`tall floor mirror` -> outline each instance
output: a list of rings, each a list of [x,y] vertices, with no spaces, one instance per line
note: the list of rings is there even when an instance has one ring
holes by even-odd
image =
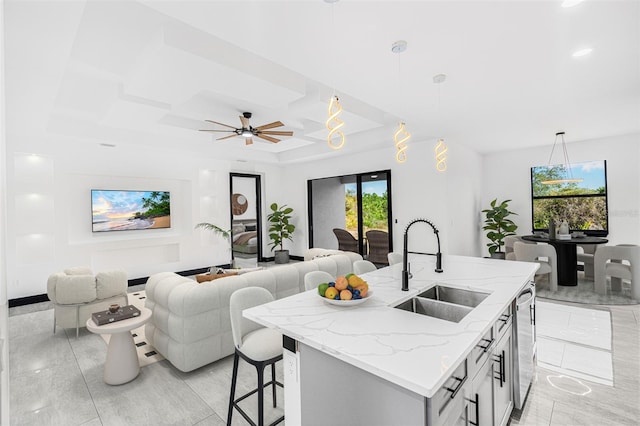
[[[238,173],[230,173],[230,199],[231,231],[232,257],[234,267],[245,268],[257,267],[258,262],[262,261],[261,203],[261,175]]]

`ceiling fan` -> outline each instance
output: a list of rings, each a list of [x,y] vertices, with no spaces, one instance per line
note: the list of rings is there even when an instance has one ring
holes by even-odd
[[[243,115],[239,117],[241,122],[242,127],[238,128],[225,124],[210,120],[205,120],[205,121],[232,129],[233,130],[217,130],[201,129],[198,131],[211,132],[228,132],[233,134],[216,139],[219,140],[223,140],[238,136],[245,137],[245,142],[247,146],[253,143],[252,137],[257,137],[273,143],[279,142],[281,140],[272,136],[293,136],[293,131],[273,131],[268,129],[284,126],[282,122],[278,121],[256,127],[252,127],[249,123],[249,119],[253,116],[251,112],[243,112]]]

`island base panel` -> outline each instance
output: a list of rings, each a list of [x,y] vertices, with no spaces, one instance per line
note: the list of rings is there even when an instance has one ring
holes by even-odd
[[[426,398],[356,367],[341,361],[329,355],[303,344],[299,343],[301,402],[302,424],[311,425],[347,424],[352,425],[392,424],[397,425],[427,425]]]

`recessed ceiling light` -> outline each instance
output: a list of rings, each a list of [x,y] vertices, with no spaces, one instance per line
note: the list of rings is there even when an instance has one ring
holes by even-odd
[[[581,57],[589,54],[592,52],[592,48],[585,48],[578,50],[571,55],[574,57]]]
[[[566,0],[562,2],[562,7],[567,8],[575,6],[585,0]]]
[[[401,53],[405,51],[407,47],[407,42],[404,40],[399,40],[395,42],[392,45],[391,51],[394,53]]]

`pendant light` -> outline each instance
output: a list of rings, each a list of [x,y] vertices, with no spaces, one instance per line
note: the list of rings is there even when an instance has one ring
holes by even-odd
[[[557,132],[555,138],[552,148],[548,163],[549,168],[552,164],[551,163],[554,151],[559,137],[560,137],[563,152],[564,160],[564,164],[558,166],[563,168],[563,177],[558,179],[553,179],[542,181],[541,180],[541,184],[550,185],[570,183],[577,183],[584,180],[580,178],[574,178],[572,172],[572,168],[571,164],[569,160],[568,153],[565,140],[564,138],[565,132]]]
[[[434,153],[436,164],[436,170],[439,172],[445,172],[447,169],[447,154],[448,148],[443,138],[439,138],[437,144],[434,149]],[[446,79],[446,74],[438,74],[433,77],[433,82],[438,85],[438,115],[440,119],[440,86]]]
[[[329,131],[327,138],[327,142],[330,148],[337,150],[342,148],[345,142],[345,136],[341,129],[344,125],[344,121],[337,117],[342,111],[342,107],[339,102],[339,98],[334,95],[332,97],[328,107],[328,117],[326,123],[326,127]]]
[[[400,122],[398,128],[394,134],[394,141],[396,149],[396,161],[399,163],[403,163],[407,160],[407,156],[406,152],[407,148],[407,141],[411,138],[411,134],[405,129],[405,122]],[[399,54],[405,51],[407,47],[407,42],[403,40],[399,40],[392,44],[392,52],[398,54],[398,95],[401,96],[401,91],[400,87],[401,83],[400,66],[400,58]]]
[[[328,116],[325,125],[328,131],[327,140],[328,146],[332,149],[337,150],[341,149],[345,143],[345,136],[342,130],[341,130],[344,125],[344,121],[338,118],[342,111],[342,107],[337,96],[335,94],[335,88],[328,106]],[[333,45],[335,45],[334,13],[333,4],[340,0],[323,0],[327,3],[331,4],[331,34],[334,39]]]

